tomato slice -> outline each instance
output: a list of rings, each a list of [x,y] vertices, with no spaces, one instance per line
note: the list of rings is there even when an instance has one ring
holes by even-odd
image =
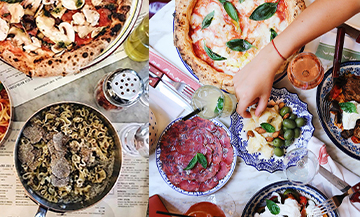
[[[99,23],[99,27],[101,27],[110,26],[111,22],[111,19],[109,19],[109,15],[111,15],[111,11],[110,10],[105,8],[102,8],[96,11],[100,14]]]
[[[85,38],[80,38],[76,32],[75,37],[75,41],[76,45],[80,46],[85,45],[91,42],[92,39],[91,36],[90,32]]]
[[[352,136],[351,139],[353,142],[358,144],[359,142],[360,144],[360,139],[354,136]]]

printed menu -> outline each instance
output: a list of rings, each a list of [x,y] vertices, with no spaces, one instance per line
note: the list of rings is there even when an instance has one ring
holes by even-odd
[[[12,102],[15,107],[62,86],[86,75],[127,57],[123,45],[121,45],[114,53],[102,61],[91,67],[86,69],[75,75],[71,75],[63,77],[37,78],[31,78],[27,76],[23,73],[15,69],[9,65],[1,61],[0,62],[0,81],[4,83],[8,88],[12,97]],[[135,25],[136,26],[139,24],[148,12],[148,4],[145,0],[142,5],[141,11]]]
[[[117,183],[107,196],[93,206],[80,211],[64,213],[56,213],[49,211],[46,216],[51,217],[63,216],[70,217],[115,217],[120,216],[145,217],[148,205],[149,189],[149,172],[148,159],[142,158],[132,158],[123,153],[123,162],[120,176]],[[21,183],[17,177],[14,165],[14,159],[13,152],[16,140],[19,132],[24,123],[22,122],[14,122],[12,125],[12,131],[5,145],[0,147],[0,208],[2,217],[24,217],[35,216],[38,207],[27,195]],[[127,124],[114,124],[118,132]]]

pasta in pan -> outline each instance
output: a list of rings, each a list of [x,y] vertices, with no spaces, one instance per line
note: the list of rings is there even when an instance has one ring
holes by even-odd
[[[7,131],[8,130],[11,117],[11,109],[9,97],[6,90],[3,85],[4,84],[0,83],[0,141],[4,138]]]
[[[104,190],[108,183],[109,178],[112,176],[115,158],[114,141],[113,137],[109,134],[108,129],[100,118],[88,108],[84,106],[73,104],[61,104],[52,106],[30,119],[29,123],[25,127],[20,138],[20,142],[18,150],[18,157],[21,164],[21,177],[30,188],[40,196],[51,202],[74,203],[89,200],[93,198]]]

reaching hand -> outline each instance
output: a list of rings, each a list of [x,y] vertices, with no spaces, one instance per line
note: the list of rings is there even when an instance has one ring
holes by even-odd
[[[235,90],[236,96],[238,100],[237,110],[236,110],[238,114],[245,118],[251,117],[250,113],[246,109],[258,101],[258,105],[255,112],[256,116],[260,116],[267,106],[268,100],[270,96],[271,90],[273,84],[274,78],[276,72],[283,62],[277,53],[273,53],[272,47],[267,46],[249,63],[239,72],[235,75],[233,79]]]

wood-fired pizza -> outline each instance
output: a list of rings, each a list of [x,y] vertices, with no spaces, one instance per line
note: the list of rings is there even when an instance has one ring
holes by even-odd
[[[128,16],[131,4],[130,0],[0,0],[0,58],[14,67],[32,77],[45,77],[71,74],[79,72],[81,68],[87,65],[102,53],[112,41],[116,38]]]
[[[176,0],[175,16],[174,23],[174,42],[180,53],[184,61],[188,64],[199,79],[201,83],[213,85],[234,94],[233,80],[234,73],[241,73],[240,70],[257,55],[257,53],[288,26],[301,11],[305,9],[305,4],[303,0],[261,0]],[[282,73],[290,58],[283,63],[278,72]]]

